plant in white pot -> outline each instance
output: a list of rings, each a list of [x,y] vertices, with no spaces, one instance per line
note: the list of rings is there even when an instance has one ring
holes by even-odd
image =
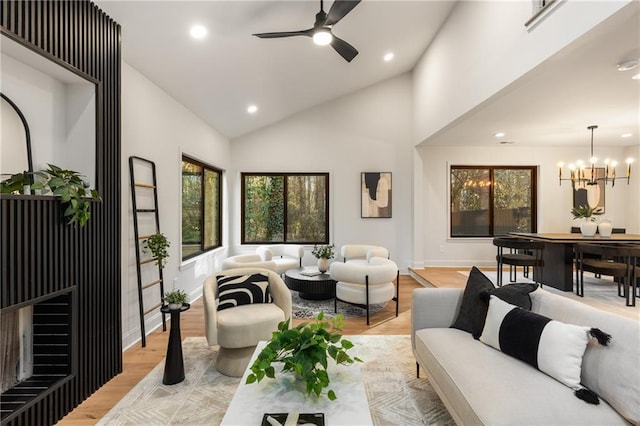
[[[320,272],[324,273],[328,270],[329,264],[330,259],[334,258],[335,252],[335,244],[329,245],[323,245],[319,246],[315,245],[311,253],[318,259],[318,268]]]
[[[174,290],[170,292],[165,293],[164,297],[164,301],[168,306],[169,309],[173,310],[180,309],[185,304],[189,302],[189,296],[183,290],[177,289],[179,290]]]
[[[301,386],[294,384],[293,388],[304,392],[307,397],[313,396],[320,397],[326,387],[328,399],[334,401],[337,397],[334,391],[328,388],[330,384],[330,378],[327,371],[329,367],[333,368],[337,365],[351,365],[362,360],[356,356],[352,356],[347,352],[353,347],[353,343],[343,338],[341,333],[344,323],[342,314],[325,321],[322,310],[313,322],[304,322],[290,329],[290,319],[280,322],[277,331],[272,332],[272,337],[258,355],[253,364],[249,367],[251,372],[246,379],[247,384],[259,382],[266,378],[276,379],[276,367],[280,368],[280,374],[292,373]]]
[[[579,205],[581,206],[574,207],[571,211],[574,219],[578,219],[583,218],[585,219],[580,225],[581,232],[583,236],[588,237],[594,236],[598,228],[598,226],[595,220],[595,216],[603,214],[602,207],[591,207],[587,205]]]

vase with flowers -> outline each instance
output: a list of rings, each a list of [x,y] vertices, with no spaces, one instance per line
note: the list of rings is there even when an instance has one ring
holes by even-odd
[[[574,219],[578,219],[582,218],[586,219],[580,225],[581,234],[586,237],[593,237],[598,229],[598,225],[595,221],[595,216],[604,214],[601,207],[592,207],[588,205],[579,205],[571,210]]]
[[[328,269],[329,265],[329,260],[334,258],[335,252],[335,244],[329,245],[319,245],[321,246],[314,245],[312,253],[318,260],[318,269],[321,273],[325,273]]]

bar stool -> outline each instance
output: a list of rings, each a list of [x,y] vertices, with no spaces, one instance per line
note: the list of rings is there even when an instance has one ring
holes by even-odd
[[[496,257],[497,263],[497,285],[502,287],[502,264],[510,265],[510,269],[509,278],[510,282],[515,282],[517,269],[518,266],[535,268],[534,273],[534,280],[542,286],[542,279],[543,273],[541,268],[543,265],[543,258],[544,242],[534,241],[524,239],[504,237],[495,237],[493,243],[497,248],[497,253]]]

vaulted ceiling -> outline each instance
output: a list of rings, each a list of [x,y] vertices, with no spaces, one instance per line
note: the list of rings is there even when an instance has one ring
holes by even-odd
[[[354,46],[360,52],[350,64],[330,48],[317,46],[307,37],[259,39],[252,33],[301,30],[312,27],[321,1],[133,1],[97,0],[96,4],[122,25],[123,59],[133,67],[228,138],[234,139],[319,104],[412,70],[455,6],[456,1],[382,1],[364,0],[333,28],[334,33]],[[622,73],[615,69],[620,60],[640,57],[640,5],[634,8],[624,16],[608,20],[430,138],[429,144],[495,144],[494,132],[501,129],[507,132],[506,141],[524,145],[584,145],[588,140],[587,125],[599,125],[596,135],[597,145],[639,145],[640,81],[630,79],[631,72]],[[194,40],[188,33],[193,24],[205,25],[209,33],[203,40]],[[395,53],[393,61],[385,62],[382,57],[389,52]],[[259,108],[255,114],[247,114],[247,107],[253,104]],[[620,139],[622,133],[633,133],[633,138]],[[328,0],[323,8],[327,12],[333,3]]]

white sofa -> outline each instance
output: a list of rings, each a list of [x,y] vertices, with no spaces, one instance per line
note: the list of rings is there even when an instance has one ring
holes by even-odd
[[[581,383],[600,396],[600,405],[589,404],[575,397],[573,390],[527,364],[473,339],[470,333],[450,327],[456,318],[462,301],[463,289],[427,288],[414,290],[412,297],[412,345],[414,356],[455,421],[461,425],[591,425],[640,424],[640,322],[596,309],[579,302],[539,289],[530,294],[532,305],[531,311],[566,323],[599,328],[613,336],[608,346],[588,345],[582,362]]]
[[[276,266],[276,272],[281,275],[288,270],[302,267],[302,259],[304,255],[304,247],[301,245],[287,244],[275,244],[273,245],[269,245],[259,246],[256,251],[262,261],[267,261],[274,262]]]

